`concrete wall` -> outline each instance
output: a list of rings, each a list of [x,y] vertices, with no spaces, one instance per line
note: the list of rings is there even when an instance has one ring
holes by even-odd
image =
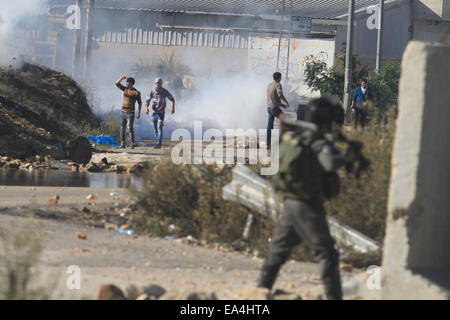
[[[443,37],[445,31],[450,28],[450,15],[448,18],[442,14],[437,14],[437,7],[450,6],[450,0],[426,0],[428,1],[420,0],[414,0],[413,5],[414,20],[413,29],[413,38],[416,40],[432,42],[436,42],[443,38],[444,43],[450,44],[450,33],[447,37]]]
[[[450,0],[416,0],[416,8],[425,14],[429,17],[431,16],[435,16],[439,19],[450,20]]]
[[[410,26],[410,0],[401,0],[394,3],[386,4],[385,8],[384,17],[383,50],[383,58],[390,59],[400,59],[410,38],[409,26]],[[367,22],[373,13],[367,13],[367,11],[362,11],[355,14],[354,43],[354,53],[359,55],[363,59],[376,57],[377,35],[378,29],[368,29]],[[345,47],[347,28],[346,26],[338,26],[336,36],[336,54],[340,53]]]
[[[198,76],[210,75],[212,72],[216,75],[227,74],[245,73],[247,69],[247,49],[206,48],[184,47],[171,47],[147,45],[124,44],[102,43],[92,52],[92,67],[91,71],[95,74],[97,72],[101,72],[103,77],[118,78],[117,73],[129,72],[133,65],[143,60],[151,61],[153,59],[173,52],[183,63],[190,67],[191,71]],[[150,78],[155,77],[152,74]]]
[[[450,46],[413,41],[407,46],[402,62],[402,73],[399,90],[399,112],[392,161],[391,183],[389,193],[387,226],[383,259],[383,299],[450,299],[450,293],[450,165],[450,91],[447,87],[448,78],[450,73]]]
[[[416,20],[414,24],[414,38],[415,40],[431,42],[438,42],[443,38],[445,44],[450,44],[450,33],[448,33],[446,37],[443,37],[445,31],[450,28],[450,21],[438,21],[438,23],[422,20]]]

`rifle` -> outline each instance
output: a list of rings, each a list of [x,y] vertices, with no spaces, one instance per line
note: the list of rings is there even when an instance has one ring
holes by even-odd
[[[348,139],[341,131],[336,128],[334,128],[331,133],[332,140],[330,141],[335,142],[340,141],[346,143],[348,147],[355,155],[355,159],[351,162],[347,163],[345,167],[347,172],[350,173],[353,171],[355,164],[357,164],[357,168],[355,172],[355,177],[358,178],[362,172],[367,170],[370,166],[370,160],[365,157],[362,153],[363,144],[360,142]],[[321,129],[314,123],[290,118],[283,118],[282,123],[282,131],[293,131],[302,132],[308,130],[315,132],[320,133]]]

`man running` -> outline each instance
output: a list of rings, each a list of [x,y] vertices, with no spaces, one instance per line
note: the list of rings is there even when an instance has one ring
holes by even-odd
[[[162,145],[163,128],[164,116],[165,118],[166,99],[169,99],[172,103],[171,114],[175,114],[175,100],[171,93],[166,89],[162,87],[163,80],[160,78],[156,78],[154,82],[154,86],[146,100],[146,114],[149,114],[149,106],[152,101],[152,110],[153,112],[152,117],[156,139],[156,144],[154,148],[160,149]]]

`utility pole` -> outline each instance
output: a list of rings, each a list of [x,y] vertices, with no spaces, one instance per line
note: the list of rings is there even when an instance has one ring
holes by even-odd
[[[383,27],[384,7],[384,0],[380,0],[380,10],[378,22],[379,22],[378,27],[377,49],[376,58],[376,73],[380,73],[382,61],[382,44],[383,38],[382,40],[383,34]]]
[[[281,40],[282,34],[284,26],[284,22],[285,8],[285,0],[283,0],[282,18],[281,23],[280,32],[279,36],[278,49],[276,65],[276,71],[279,71],[279,62],[280,58]]]
[[[289,27],[288,44],[287,55],[286,74],[286,79],[288,82],[289,78],[289,70],[290,52],[291,40],[292,26],[292,22],[293,4],[293,0],[290,0],[290,23]]]
[[[80,67],[81,45],[81,28],[75,28],[74,31],[73,45],[72,66],[72,77],[75,78],[77,77],[78,71]],[[79,11],[80,13],[81,9],[83,0],[76,0],[76,5]],[[81,14],[80,15],[80,20],[81,18]]]
[[[344,96],[344,108],[346,111],[346,122],[349,123],[351,122],[351,114],[350,101],[352,80],[353,50],[353,40],[354,18],[355,4],[355,0],[349,0],[348,16],[347,33],[346,51],[345,68],[345,73]]]
[[[84,55],[83,78],[86,78],[88,65],[90,61],[92,48],[92,43],[94,12],[95,1],[93,0],[87,0],[86,22],[85,38]]]

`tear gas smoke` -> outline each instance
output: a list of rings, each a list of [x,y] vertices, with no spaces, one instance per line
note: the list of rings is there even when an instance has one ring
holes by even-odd
[[[46,9],[47,0],[20,0],[10,1],[2,0],[0,10],[0,65],[7,66],[18,60],[12,58],[15,58],[23,52],[22,44],[17,41],[15,36],[18,24],[25,23],[27,18],[31,16],[42,14]]]

